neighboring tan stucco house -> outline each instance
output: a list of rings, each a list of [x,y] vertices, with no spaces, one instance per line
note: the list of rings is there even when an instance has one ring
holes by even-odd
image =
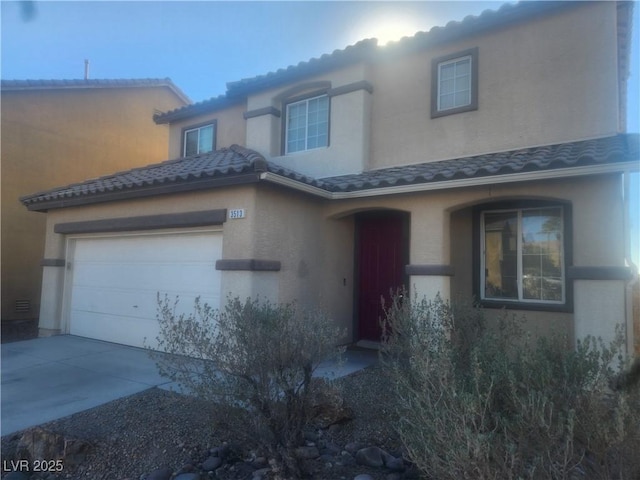
[[[189,99],[169,79],[118,80],[1,80],[2,206],[2,292],[2,321],[37,319],[40,308],[43,254],[45,242],[45,216],[26,212],[18,198],[28,192],[51,188],[64,183],[76,182],[119,170],[124,170],[164,159],[168,150],[168,129],[159,127],[151,120],[154,112],[178,108],[189,103]]]
[[[180,297],[180,308],[189,309],[196,295],[216,307],[228,296],[254,296],[322,308],[347,329],[345,342],[379,341],[380,299],[402,284],[419,296],[475,296],[491,314],[506,308],[525,315],[532,332],[557,332],[575,339],[591,334],[612,339],[615,324],[624,325],[629,347],[633,340],[628,285],[634,274],[627,261],[625,176],[639,168],[638,136],[624,133],[631,4],[610,2],[533,2],[506,6],[380,48],[371,40],[262,76],[229,83],[225,95],[154,116],[158,125],[170,125],[170,156],[173,160],[23,197],[26,208],[48,214],[40,328],[43,334],[63,332],[137,345],[155,337],[156,292]]]

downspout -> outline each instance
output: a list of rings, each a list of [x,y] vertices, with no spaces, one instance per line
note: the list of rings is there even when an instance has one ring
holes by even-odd
[[[626,281],[625,290],[625,314],[626,326],[625,333],[627,354],[631,357],[635,356],[635,348],[633,299],[634,287],[639,280],[638,269],[633,261],[631,253],[630,212],[630,171],[626,168],[623,173],[623,211],[624,253],[625,263],[631,272],[630,278]]]

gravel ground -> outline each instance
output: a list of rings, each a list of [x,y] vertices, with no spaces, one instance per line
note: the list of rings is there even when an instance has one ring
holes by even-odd
[[[75,465],[64,465],[64,471],[55,475],[32,475],[32,479],[45,478],[49,480],[73,479],[110,480],[144,480],[149,472],[166,467],[176,472],[189,470],[189,464],[198,467],[210,454],[210,449],[227,444],[240,460],[251,454],[251,442],[231,416],[224,421],[217,421],[213,407],[195,398],[154,388],[41,426],[48,431],[88,442],[92,448],[83,460]],[[351,442],[357,442],[364,446],[378,446],[397,456],[401,455],[400,445],[392,429],[393,419],[390,409],[389,389],[376,367],[371,367],[337,381],[346,404],[354,413],[353,420],[316,432],[320,440],[343,448]],[[310,478],[321,480],[353,480],[357,474],[369,474],[373,480],[403,477],[398,474],[391,475],[388,470],[357,465],[342,466],[323,460],[317,459],[309,462]],[[20,434],[2,437],[2,453],[3,467],[14,457]],[[201,478],[251,479],[251,473],[242,475],[240,471],[232,470]]]

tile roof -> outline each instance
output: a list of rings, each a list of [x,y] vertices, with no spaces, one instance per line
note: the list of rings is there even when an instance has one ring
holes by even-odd
[[[605,165],[633,163],[637,170],[640,166],[640,136],[636,134],[623,134],[604,138],[551,145],[476,156],[379,169],[356,174],[317,179],[310,178],[266,160],[262,155],[255,151],[236,145],[206,154],[172,160],[26,196],[21,198],[22,203],[32,210],[44,211],[48,209],[129,198],[214,188],[224,186],[259,182],[261,173],[270,173],[304,185],[315,187],[327,193],[357,192],[392,187],[435,183],[463,179],[473,179],[520,173],[546,171],[596,165]]]
[[[364,61],[378,61],[392,56],[405,54],[435,46],[504,25],[541,15],[549,11],[575,6],[582,2],[552,1],[523,1],[515,4],[506,3],[497,10],[486,10],[477,16],[469,15],[461,21],[451,21],[442,27],[436,26],[425,32],[419,32],[412,36],[382,47],[377,46],[377,39],[366,39],[345,48],[335,50],[331,53],[261,75],[227,83],[226,93],[217,97],[154,116],[157,123],[166,123],[226,107],[224,100],[241,99],[252,93],[299,80],[303,78]]]
[[[170,78],[157,79],[151,78],[143,79],[38,79],[16,80],[1,80],[0,87],[1,91],[22,91],[29,90],[62,89],[125,88],[158,87],[167,87],[171,90],[186,103],[190,103],[191,99],[179,88],[174,84]]]
[[[343,49],[334,50],[331,54],[325,54],[319,57],[304,61],[292,66],[262,75],[227,83],[227,96],[245,95],[254,91],[297,80],[297,79],[345,66],[365,60],[372,59],[377,50],[377,39],[365,39]]]
[[[221,95],[207,100],[183,106],[168,112],[154,114],[153,119],[157,124],[166,124],[195,116],[200,114],[204,114],[239,103],[243,99],[235,98],[230,98],[225,95]]]
[[[549,170],[582,166],[610,164],[625,162],[637,162],[640,168],[639,146],[640,138],[637,134],[630,134],[561,144],[521,149],[498,153],[493,153],[469,157],[387,168],[369,171],[358,174],[340,176],[322,179],[322,187],[332,192],[346,192],[411,184],[441,182],[452,180],[477,178],[491,176]]]
[[[78,202],[74,201],[84,197],[96,197],[100,202],[124,197],[133,192],[151,195],[162,193],[167,190],[176,191],[197,189],[205,180],[215,180],[266,170],[266,161],[262,155],[240,146],[234,145],[230,147],[204,154],[181,158],[100,177],[82,182],[29,195],[21,198],[22,203],[28,207],[37,204],[53,204],[63,207]]]

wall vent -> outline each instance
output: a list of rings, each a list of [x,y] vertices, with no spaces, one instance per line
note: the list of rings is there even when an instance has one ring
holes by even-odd
[[[29,300],[16,300],[15,305],[15,311],[19,313],[25,313],[30,311],[31,309],[31,304]]]

